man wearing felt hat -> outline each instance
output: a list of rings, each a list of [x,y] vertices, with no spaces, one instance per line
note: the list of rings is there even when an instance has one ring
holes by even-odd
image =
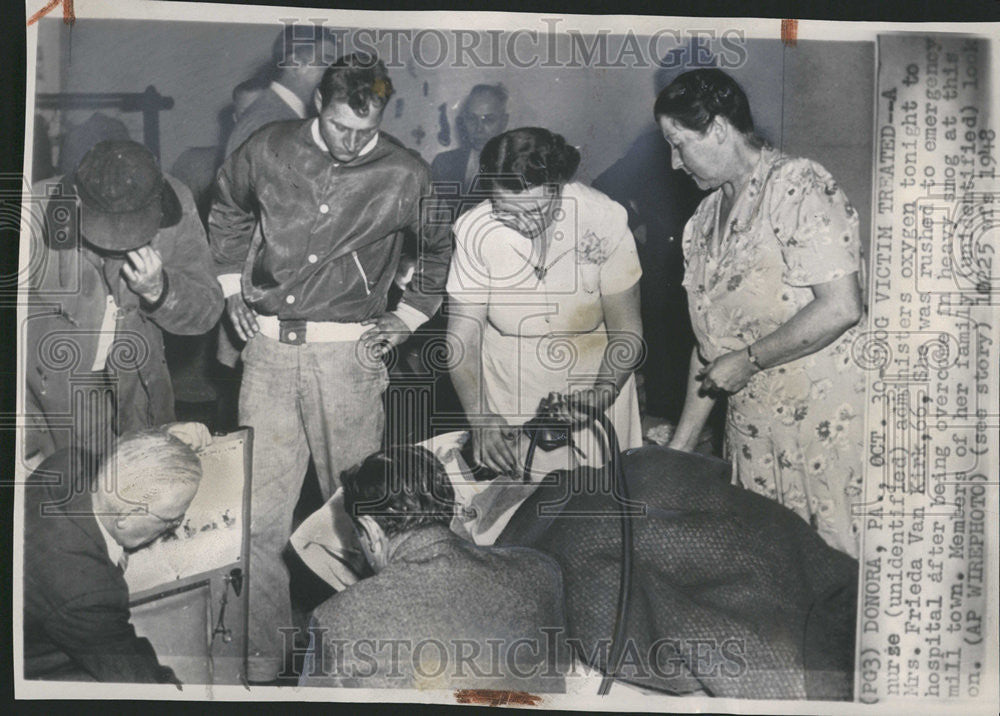
[[[71,173],[36,184],[31,191],[35,204],[25,204],[31,233],[31,258],[26,279],[29,290],[29,316],[24,325],[27,424],[23,454],[45,456],[62,447],[80,447],[100,455],[114,435],[174,421],[174,396],[164,354],[162,330],[181,335],[205,334],[222,314],[223,296],[213,273],[206,237],[189,190],[181,182],[163,174],[149,150],[136,142],[113,140],[94,144]]]

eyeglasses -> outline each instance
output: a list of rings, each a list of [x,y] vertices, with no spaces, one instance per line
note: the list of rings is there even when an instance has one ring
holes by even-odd
[[[154,517],[166,525],[168,530],[173,530],[179,527],[183,522],[186,514],[182,514],[178,517],[167,519],[147,509],[147,514]]]

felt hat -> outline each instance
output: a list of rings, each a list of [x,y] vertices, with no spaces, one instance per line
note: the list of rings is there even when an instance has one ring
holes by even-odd
[[[113,140],[100,142],[90,149],[80,162],[73,176],[76,192],[81,202],[82,236],[90,243],[105,250],[120,252],[132,250],[149,243],[160,229],[174,225],[181,220],[182,210],[178,197],[165,178],[151,152],[144,146],[135,142]]]

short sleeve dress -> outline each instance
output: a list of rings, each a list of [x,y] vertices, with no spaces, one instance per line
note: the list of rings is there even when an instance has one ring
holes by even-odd
[[[543,265],[533,242],[493,218],[489,201],[483,202],[461,216],[453,226],[456,240],[447,287],[451,301],[488,304],[488,319],[481,349],[485,408],[504,416],[511,425],[521,425],[535,415],[540,401],[550,393],[592,387],[610,340],[612,358],[629,361],[625,343],[606,332],[601,297],[621,292],[636,284],[642,273],[633,237],[628,227],[626,209],[598,191],[576,182],[563,186],[561,205],[555,216],[550,247]],[[632,375],[609,412],[622,449],[643,444],[635,383]]]
[[[766,146],[746,185],[734,203],[727,226],[719,227],[721,189],[704,199],[684,232],[685,280],[692,322],[702,357],[710,361],[730,351],[738,351],[776,330],[815,298],[810,287],[852,274],[863,275],[857,213],[829,173],[812,160],[788,157]],[[828,346],[800,359],[757,373],[741,391],[729,397],[725,447],[734,467],[734,482],[786,505],[812,524],[830,545],[856,557],[858,525],[851,515],[851,505],[861,499],[865,376],[852,357],[852,346],[858,336],[860,322]],[[710,249],[714,234],[723,231],[717,254]]]

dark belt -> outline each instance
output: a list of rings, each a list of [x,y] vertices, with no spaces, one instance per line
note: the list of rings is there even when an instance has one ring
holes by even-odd
[[[300,345],[306,342],[306,325],[307,321],[303,319],[279,319],[279,341],[291,345]]]

